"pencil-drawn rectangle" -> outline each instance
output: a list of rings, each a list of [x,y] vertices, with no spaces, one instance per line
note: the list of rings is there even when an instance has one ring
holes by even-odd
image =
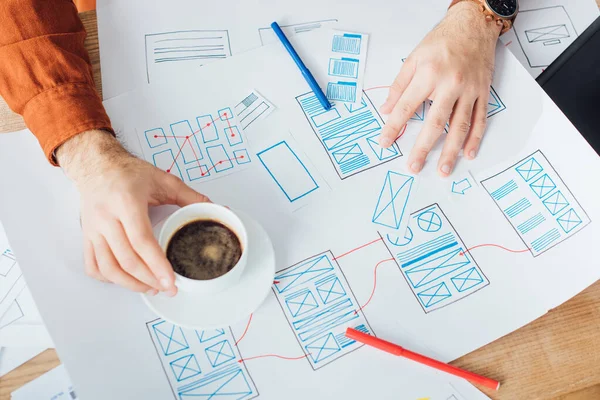
[[[277,272],[274,279],[273,291],[300,345],[307,356],[308,361],[315,370],[336,360],[363,345],[345,337],[345,328],[352,327],[368,334],[374,334],[360,308],[344,275],[331,252],[325,251]]]
[[[184,164],[188,164],[196,162],[203,159],[203,156],[197,139],[196,132],[192,128],[190,123],[187,119],[170,125],[171,132],[180,150],[180,155],[184,162]]]
[[[472,294],[488,285],[489,281],[472,256],[469,252],[465,253],[466,246],[445,214],[437,204],[433,204],[411,214],[409,223],[404,237],[399,237],[388,235],[382,236],[384,243],[396,261],[401,272],[423,310],[428,313],[451,304]]]
[[[526,10],[520,10],[517,20],[515,20],[514,27],[515,34],[528,62],[530,67],[545,67],[551,64],[578,36],[574,25],[564,6],[555,6]]]
[[[531,253],[535,257],[541,254],[573,235],[591,222],[588,216],[552,165],[540,150],[533,153],[504,170],[488,178],[480,181]]]
[[[190,181],[194,181],[199,179],[206,178],[210,176],[210,172],[208,166],[204,164],[200,164],[202,165],[193,166],[185,170]]]
[[[256,121],[266,118],[275,108],[271,103],[257,92],[253,91],[234,107],[240,124],[243,130],[247,130],[250,125]]]
[[[311,117],[313,123],[316,127],[320,127],[341,118],[341,117],[337,109],[333,108],[318,114]]]
[[[359,71],[359,59],[347,58],[343,57],[341,58],[331,58],[329,64],[329,68],[328,73],[330,76],[345,77],[353,78],[357,79]]]
[[[245,149],[238,149],[240,150],[235,150],[233,153],[236,161],[238,165],[246,164],[251,162],[251,160],[247,150]]]
[[[334,35],[332,45],[332,51],[338,53],[343,53],[359,55],[361,50],[362,35],[358,34],[353,34],[345,33],[341,35]]]
[[[305,164],[291,148],[286,141],[282,141],[258,153],[257,156],[269,174],[290,202],[294,202],[318,189],[319,186],[307,168]]]
[[[152,130],[145,131],[145,137],[149,147],[152,148],[158,147],[167,144],[167,139],[165,134],[162,128],[150,129]]]
[[[205,115],[197,117],[196,120],[199,127],[202,138],[204,143],[208,143],[210,142],[217,141],[219,138],[217,127],[211,114],[207,114],[209,115]]]
[[[226,58],[232,54],[230,45],[229,34],[227,30],[191,30],[187,31],[181,31],[149,34],[145,35],[145,47],[147,80],[149,84],[154,74],[177,73],[178,65],[182,63],[200,66],[212,61]]]
[[[565,24],[561,24],[559,25],[549,26],[541,28],[526,30],[525,31],[527,38],[530,43],[535,42],[544,42],[551,41],[553,42],[558,41],[559,44],[561,39],[569,38],[570,34]]]
[[[228,154],[223,145],[219,144],[221,145],[211,146],[206,148],[213,170],[218,173],[231,169],[234,166],[231,159]]]
[[[5,249],[1,255],[0,253],[0,276],[6,277],[10,271],[16,264],[16,260],[13,254],[10,249]]]
[[[287,37],[292,36],[296,34],[313,31],[313,30],[323,28],[333,27],[338,21],[337,19],[324,20],[307,22],[280,26]],[[270,27],[265,27],[263,28],[259,28],[259,34],[262,45],[278,42],[278,38]]]
[[[225,136],[226,136],[230,146],[235,146],[243,143],[242,135],[241,135],[240,131],[237,126],[228,126],[225,130]]]
[[[355,102],[357,93],[357,86],[355,82],[337,81],[339,82],[329,82],[327,86],[327,90],[326,95],[329,100],[337,100],[345,102]]]
[[[362,99],[359,105],[334,103],[331,110],[325,111],[319,103],[313,92],[309,92],[295,98],[303,111],[308,122],[327,153],[334,168],[342,180],[350,176],[385,163],[402,156],[400,149],[395,142],[389,149],[382,149],[378,144],[379,134],[384,123],[367,94],[363,93]]]
[[[175,398],[180,400],[190,398],[218,399],[222,398],[249,399],[255,398],[259,394],[244,362],[240,362],[241,358],[230,328],[205,330],[194,330],[182,328],[160,319],[147,322],[147,328]]]
[[[152,158],[153,162],[156,167],[174,175],[178,177],[183,180],[182,174],[178,164],[175,162],[175,158],[171,149],[169,149],[153,154]]]

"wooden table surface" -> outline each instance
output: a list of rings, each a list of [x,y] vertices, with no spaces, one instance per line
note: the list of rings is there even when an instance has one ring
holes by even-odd
[[[530,324],[456,360],[453,364],[496,379],[502,382],[502,387],[498,392],[482,389],[491,399],[524,400],[550,399],[563,400],[589,400],[600,399],[600,280],[580,294]],[[60,364],[55,350],[49,349],[0,379],[0,400],[9,400],[11,392]],[[96,16],[94,10],[80,14],[88,33],[86,44],[92,60],[97,89],[101,92],[101,81]],[[20,122],[16,120],[9,125],[14,128]]]

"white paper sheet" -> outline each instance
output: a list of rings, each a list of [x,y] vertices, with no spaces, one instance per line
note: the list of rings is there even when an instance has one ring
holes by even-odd
[[[0,346],[9,347],[54,347],[29,290],[26,285],[15,256],[11,250],[1,222],[0,223],[0,332]]]
[[[592,221],[600,218],[600,192],[592,183],[600,170],[599,158],[507,50],[498,48],[494,90],[504,107],[490,115],[488,130],[477,161],[460,161],[451,179],[437,179],[434,162],[427,164],[420,178],[409,223],[414,235],[398,231],[395,237],[382,236],[372,217],[389,172],[404,174],[404,157],[394,158],[348,177],[339,174],[334,158],[318,136],[298,99],[308,91],[282,46],[269,46],[205,66],[200,73],[146,86],[129,98],[115,98],[125,109],[116,108],[129,119],[124,138],[136,137],[133,127],[160,122],[229,104],[245,95],[251,86],[277,105],[277,110],[247,135],[258,152],[289,130],[332,190],[331,194],[292,213],[267,171],[256,161],[247,169],[220,179],[191,185],[217,201],[245,211],[258,220],[270,234],[277,252],[279,285],[255,314],[243,340],[237,344],[247,327],[247,320],[232,325],[227,341],[236,356],[228,361],[246,370],[261,398],[301,398],[317,392],[325,398],[345,393],[346,397],[372,397],[374,387],[378,398],[397,398],[397,391],[444,385],[428,369],[349,343],[356,351],[329,353],[329,357],[309,361],[316,338],[292,326],[301,315],[287,314],[284,295],[298,295],[297,290],[310,290],[318,307],[327,307],[327,293],[338,293],[337,302],[349,303],[352,320],[344,322],[442,360],[455,359],[535,319],[595,281],[599,270],[585,250],[598,241],[598,229],[593,222],[539,257],[486,247],[475,249],[461,256],[459,252],[480,244],[495,243],[511,249],[523,249],[523,243],[479,181],[491,175],[479,176],[493,168],[494,174],[540,148]],[[176,360],[160,343],[152,325],[159,323],[136,295],[116,287],[93,281],[84,276],[77,196],[72,185],[40,155],[35,139],[23,133],[0,136],[0,164],[12,166],[4,180],[15,188],[20,181],[30,184],[0,199],[0,213],[28,279],[65,365],[70,366],[73,380],[84,398],[169,398],[184,385],[172,383],[174,371],[163,366]],[[392,79],[398,67],[384,62],[388,53],[407,54],[410,45],[391,38],[372,39],[365,86],[372,87]],[[318,68],[329,52],[325,32],[314,32],[292,38],[295,47],[311,54],[306,63]],[[327,274],[302,282],[307,287],[290,286],[289,268],[308,268],[322,262]],[[415,138],[407,134],[398,141],[398,152],[406,154]],[[193,349],[180,355],[195,355],[199,365],[210,362],[206,351]],[[426,270],[437,261],[454,273],[430,275]],[[451,187],[467,178],[472,187],[456,194]],[[343,343],[338,324],[324,331]],[[253,358],[267,353],[302,359]],[[196,346],[199,333],[191,332],[187,344]],[[57,262],[52,270],[42,266],[49,257]],[[412,251],[406,262],[396,247]],[[380,91],[373,90],[365,98],[381,99]],[[199,87],[211,93],[211,97],[197,97]],[[324,284],[338,285],[344,290],[325,290]],[[335,133],[340,141],[348,140],[344,130]],[[360,146],[365,154],[376,154],[375,149]],[[28,251],[31,242],[41,246],[37,252]],[[100,370],[105,378],[100,383],[96,378]],[[238,354],[247,361],[236,363]],[[351,386],[346,382],[369,382]],[[398,195],[393,202],[406,200]],[[189,382],[199,382],[201,374]],[[374,292],[374,274],[378,283]]]
[[[15,348],[2,347],[0,350],[0,377],[1,377],[33,358],[45,350],[47,348],[39,347],[13,347]]]
[[[39,400],[77,400],[78,398],[74,389],[64,365],[60,365],[36,379],[30,382],[12,393],[11,400],[30,400],[34,399]]]
[[[501,37],[501,41],[517,58],[530,73],[535,78],[559,56],[600,14],[598,6],[595,0],[581,0],[577,1],[559,0],[520,0],[520,10],[512,30]]]

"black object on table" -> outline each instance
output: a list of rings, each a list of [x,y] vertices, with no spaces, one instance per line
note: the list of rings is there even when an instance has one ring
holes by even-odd
[[[537,78],[537,81],[598,154],[600,154],[600,16]]]

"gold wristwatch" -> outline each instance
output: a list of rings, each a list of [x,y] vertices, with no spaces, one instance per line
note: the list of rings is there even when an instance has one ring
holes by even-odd
[[[484,14],[486,21],[490,22],[494,21],[497,25],[502,27],[500,35],[501,35],[511,29],[518,13],[519,7],[519,0],[455,0],[451,3],[450,7],[462,1],[471,1],[479,4],[481,12]]]

